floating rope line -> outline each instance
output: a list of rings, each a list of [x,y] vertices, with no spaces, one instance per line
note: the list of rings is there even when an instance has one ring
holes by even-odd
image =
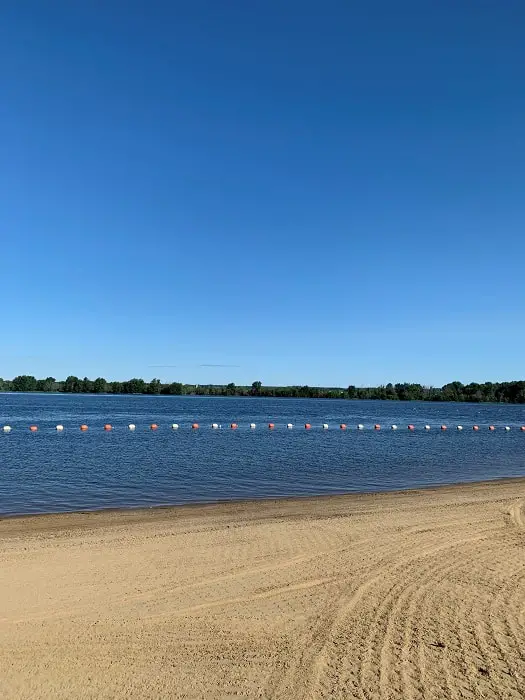
[[[307,421],[304,425],[304,430],[309,431],[317,427],[325,431],[330,430],[330,426],[327,422],[316,426]],[[1,431],[6,434],[10,433],[16,428],[7,424],[1,427]],[[62,424],[57,424],[53,429],[56,433],[61,433],[65,431],[65,426]],[[110,432],[115,429],[112,424],[107,423],[102,426],[103,431]],[[40,430],[39,426],[35,424],[31,424],[28,430],[32,433],[36,433]],[[381,424],[374,424],[369,427],[372,432],[377,432],[381,431]],[[152,423],[148,426],[151,431],[156,431],[163,426],[156,423]],[[200,423],[195,422],[189,425],[194,432],[201,429]],[[267,429],[271,431],[275,430],[279,425],[275,423],[271,422],[267,424]],[[410,432],[416,432],[418,429],[416,425],[412,424],[408,424],[406,429]],[[238,423],[232,421],[229,425],[230,430],[236,430],[240,427]],[[211,429],[218,430],[222,428],[221,424],[215,422],[210,425]],[[134,432],[137,428],[136,424],[131,423],[127,425],[127,430]],[[357,424],[355,430],[361,432],[367,429],[364,424]],[[489,432],[496,432],[499,428],[492,424],[486,427]],[[345,431],[349,428],[346,423],[340,423],[338,427],[340,431]],[[482,426],[476,424],[471,427],[473,432],[480,432]],[[84,432],[88,431],[89,427],[86,423],[79,426],[80,431]],[[280,424],[289,430],[291,430],[295,427],[293,423]],[[174,432],[180,428],[179,424],[174,423],[169,426]],[[432,425],[427,424],[420,428],[428,432],[432,429]],[[512,430],[512,426],[507,425],[501,427],[501,430],[508,432]],[[248,423],[249,430],[255,430],[257,426],[256,423]],[[448,426],[444,424],[438,427],[442,432],[447,431]],[[456,426],[456,431],[460,432],[464,430],[464,426],[460,424]],[[397,431],[399,427],[396,423],[390,426],[392,431]],[[520,432],[525,432],[525,424],[519,427]]]

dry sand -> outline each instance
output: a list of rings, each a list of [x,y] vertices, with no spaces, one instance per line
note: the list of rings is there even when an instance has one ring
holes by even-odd
[[[0,522],[0,695],[1,699],[75,698],[353,698],[370,699],[525,698],[525,481],[507,481],[392,494],[335,497],[178,508],[5,519]]]

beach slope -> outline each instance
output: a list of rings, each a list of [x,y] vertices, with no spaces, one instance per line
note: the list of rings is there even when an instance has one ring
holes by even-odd
[[[121,512],[88,513],[5,519],[0,522],[0,697],[7,699],[134,698],[345,698],[388,699],[525,698],[525,480],[505,481],[390,494],[314,498]]]

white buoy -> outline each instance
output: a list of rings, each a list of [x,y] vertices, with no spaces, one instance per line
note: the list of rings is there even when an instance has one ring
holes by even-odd
[[[509,431],[511,430],[510,426],[505,426],[505,431]]]
[[[220,426],[216,423],[212,423],[212,429],[218,429],[219,427]]]
[[[7,433],[11,432],[12,428],[10,427],[12,426],[7,425],[3,426],[3,432]]]
[[[256,424],[255,423],[251,423],[250,425],[250,429],[254,429],[256,428]]]
[[[364,429],[364,425],[362,424],[358,424],[357,427],[358,430],[362,430]]]
[[[293,427],[293,424],[289,423],[288,425],[287,423],[287,428],[290,429],[294,428]]]
[[[64,430],[64,426],[60,424],[56,426],[56,430],[59,431],[59,432]]]
[[[392,430],[397,430],[398,428],[398,426],[394,424],[391,427]]]
[[[324,430],[328,430],[329,429],[329,425],[326,423],[324,423],[322,427],[323,427]]]
[[[128,428],[130,431],[134,431],[136,429],[136,425],[134,424],[130,424],[129,423]]]
[[[429,430],[432,428],[430,427],[432,426],[428,425],[423,426],[425,427],[425,430]]]
[[[458,431],[462,431],[463,430],[463,426],[459,425],[458,424],[457,429]]]
[[[174,430],[177,430],[179,427],[179,425],[175,423],[170,427]]]

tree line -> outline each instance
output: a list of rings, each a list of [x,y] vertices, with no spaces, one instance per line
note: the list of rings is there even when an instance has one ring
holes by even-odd
[[[525,403],[525,381],[472,383],[465,385],[458,381],[449,383],[439,388],[426,386],[415,383],[391,383],[376,387],[358,387],[351,385],[346,388],[338,388],[302,386],[263,386],[260,381],[253,382],[251,386],[238,386],[233,383],[225,385],[208,385],[186,384],[179,382],[163,383],[157,377],[148,382],[143,379],[135,378],[125,381],[109,381],[101,377],[93,379],[68,376],[63,382],[51,377],[38,379],[30,375],[21,375],[10,380],[0,379],[0,392],[59,392],[66,393],[175,395],[261,397],[292,398],[366,399],[414,401],[490,402],[497,403]]]

